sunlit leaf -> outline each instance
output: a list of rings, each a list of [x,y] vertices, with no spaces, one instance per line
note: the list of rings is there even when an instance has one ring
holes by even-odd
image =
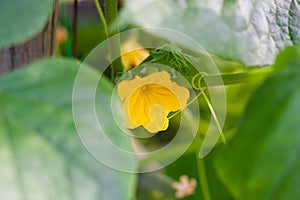
[[[231,0],[218,0],[202,1],[192,0],[188,1],[180,0],[166,0],[162,1],[152,0],[127,0],[120,19],[122,24],[133,23],[139,26],[146,27],[157,27],[173,29],[188,35],[201,44],[208,52],[213,53],[222,57],[242,62],[247,65],[265,65],[273,63],[275,55],[282,49],[287,46],[300,43],[300,38],[299,34],[300,28],[300,8],[299,1],[289,0],[264,0],[260,1],[250,0],[243,1]],[[156,35],[172,40],[186,47],[185,41],[180,41],[178,37],[173,37],[166,35],[164,31],[155,31]]]
[[[76,131],[72,114],[72,93],[74,81],[79,65],[74,61],[62,59],[50,59],[37,62],[21,70],[0,77],[0,199],[10,200],[37,199],[42,200],[47,199],[72,200],[76,199],[81,200],[109,199],[114,200],[131,199],[135,185],[135,175],[116,171],[105,166],[91,156],[81,143]],[[112,85],[102,78],[102,90],[98,93],[103,101],[111,98],[110,94],[113,89]],[[130,140],[123,134],[111,127],[115,140],[130,149]],[[104,112],[106,108],[101,104],[96,107],[100,112]],[[86,73],[85,79],[90,80],[89,73]],[[107,157],[111,149],[106,149]],[[88,69],[95,74],[95,70]]]

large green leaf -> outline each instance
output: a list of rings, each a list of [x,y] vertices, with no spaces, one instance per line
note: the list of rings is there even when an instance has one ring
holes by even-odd
[[[5,47],[23,42],[32,37],[39,32],[40,32],[45,25],[52,10],[53,6],[53,0],[21,0],[9,0],[11,1],[4,0],[0,0],[0,49]]]
[[[255,92],[247,106],[246,110],[234,137],[225,147],[220,149],[215,158],[216,159],[215,166],[219,175],[235,197],[242,200],[253,199],[300,199],[299,183],[300,179],[300,125],[299,121],[300,101],[300,50],[293,48],[289,48],[278,56],[276,64],[279,69],[276,73],[266,80],[262,86]]]
[[[143,27],[153,27],[170,28],[188,35],[198,42],[208,51],[225,58],[241,61],[247,65],[261,65],[272,64],[275,56],[280,50],[287,46],[300,43],[300,38],[299,34],[300,28],[300,8],[299,1],[293,0],[212,0],[208,1],[191,0],[187,1],[181,0],[166,0],[162,1],[154,0],[126,0],[121,19],[121,25],[130,22]],[[153,33],[179,43],[186,46],[185,41],[180,41],[180,38],[166,35],[164,31],[155,30]]]
[[[37,62],[26,68],[0,77],[0,199],[10,200],[33,199],[57,199],[61,200],[68,199],[88,200],[103,199],[119,200],[132,198],[135,185],[135,175],[116,171],[105,166],[92,157],[83,146],[77,135],[72,114],[72,93],[75,76],[79,68],[78,62],[61,59],[49,59]],[[103,102],[111,99],[110,94],[114,88],[106,79],[101,79],[102,86],[100,91],[95,95],[100,96]],[[115,141],[130,149],[130,140],[122,133],[111,126]],[[90,68],[82,69],[81,79],[87,82],[98,73]],[[98,112],[103,112],[107,109],[99,101]],[[106,149],[107,156],[110,156],[110,149]],[[82,102],[83,107],[86,102]]]

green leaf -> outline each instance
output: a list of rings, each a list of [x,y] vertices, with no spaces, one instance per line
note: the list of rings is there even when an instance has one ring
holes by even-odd
[[[186,1],[180,0],[166,0],[162,1],[152,0],[127,0],[120,18],[120,23],[123,25],[131,23],[144,27],[157,27],[173,29],[180,32],[188,35],[202,45],[208,52],[213,53],[224,58],[240,61],[247,65],[267,65],[272,64],[278,51],[287,46],[300,43],[300,38],[299,34],[300,28],[300,8],[299,1],[289,0],[264,0],[260,1],[252,0],[241,1],[233,0],[224,0],[201,1],[193,0]],[[151,32],[188,48],[186,41],[180,41],[180,37],[174,37],[164,31],[155,30]]]
[[[0,49],[9,46],[17,44],[24,42],[35,35],[41,31],[45,25],[52,10],[53,6],[53,0],[38,0],[40,1],[32,0],[21,0],[23,1],[16,0],[12,0],[8,1],[4,0],[0,0]]]
[[[224,148],[219,149],[215,158],[215,166],[219,175],[232,193],[236,198],[245,200],[249,199],[300,199],[299,187],[300,173],[300,125],[299,121],[300,99],[300,73],[299,69],[300,61],[300,50],[295,48],[288,48],[278,56],[277,65],[282,64],[278,69],[278,71],[265,81],[257,90],[252,97],[246,108],[244,115],[241,120],[235,136]],[[285,60],[279,63],[279,59]]]
[[[36,62],[25,68],[0,77],[0,199],[14,199],[18,200],[45,199],[85,199],[89,200],[102,199],[122,200],[131,198],[135,189],[136,176],[132,174],[119,172],[105,166],[92,157],[82,144],[77,134],[72,113],[72,95],[74,80],[79,67],[77,62],[64,59],[49,59]],[[102,89],[96,96],[101,96],[102,101],[110,101],[113,87],[106,79],[101,79]],[[121,132],[110,126],[114,134],[114,139],[125,145],[130,149],[130,140]],[[96,71],[86,67],[81,78],[87,82],[91,79],[91,73],[99,75]],[[97,108],[100,112],[104,112],[106,108],[100,104]],[[106,154],[110,156],[110,149],[106,149]],[[84,101],[81,106],[86,106]]]

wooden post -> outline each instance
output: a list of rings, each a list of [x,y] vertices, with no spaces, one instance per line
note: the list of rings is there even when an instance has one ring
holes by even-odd
[[[39,58],[51,56],[54,52],[55,48],[55,35],[56,25],[58,17],[59,7],[59,0],[54,0],[54,7],[52,15],[50,15],[48,22],[42,31],[34,37],[22,44],[17,45],[6,48],[0,51],[0,73],[4,73],[7,72],[12,71],[25,65],[30,63],[35,60]]]

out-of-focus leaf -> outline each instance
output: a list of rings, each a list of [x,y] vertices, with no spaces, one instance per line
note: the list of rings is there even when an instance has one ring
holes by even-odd
[[[9,46],[16,44],[21,43],[32,37],[36,34],[41,31],[46,23],[51,12],[53,7],[53,0],[21,0],[23,1],[16,0],[12,0],[8,1],[4,0],[0,0],[0,49]]]
[[[300,125],[299,121],[300,99],[300,73],[299,69],[300,61],[300,53],[299,49],[293,48],[288,48],[282,53],[277,58],[278,71],[264,82],[262,86],[257,89],[247,106],[235,136],[224,148],[221,148],[215,158],[215,166],[219,175],[232,193],[236,198],[245,200],[249,199],[300,199],[299,187],[300,173]]]
[[[44,200],[49,199],[72,200],[76,199],[81,200],[109,199],[114,200],[130,199],[133,194],[136,180],[134,174],[122,173],[109,168],[98,162],[91,156],[83,146],[77,135],[72,114],[72,93],[74,80],[79,66],[75,61],[60,59],[49,59],[37,62],[24,69],[0,77],[0,199],[11,200],[35,199]],[[111,99],[110,94],[113,89],[112,85],[102,78],[102,92],[95,95],[100,95],[103,100]],[[117,138],[122,144],[130,148],[130,142],[126,135],[115,130],[114,134],[115,142]],[[88,72],[84,78],[89,80],[90,72],[97,73],[89,68]],[[106,109],[102,105],[98,105],[99,112]],[[111,150],[107,149],[108,156]]]
[[[264,0],[260,1],[256,0],[215,0],[205,1],[191,0],[187,1],[181,0],[166,0],[162,1],[152,0],[126,0],[124,8],[120,20],[122,24],[132,23],[144,27],[153,27],[170,28],[188,35],[198,42],[208,51],[222,57],[242,62],[247,65],[265,65],[272,64],[275,57],[279,50],[291,45],[300,43],[300,8],[299,1],[293,0]],[[166,32],[157,30],[153,34],[169,39],[187,47],[184,41],[178,41],[179,38],[164,34]]]

